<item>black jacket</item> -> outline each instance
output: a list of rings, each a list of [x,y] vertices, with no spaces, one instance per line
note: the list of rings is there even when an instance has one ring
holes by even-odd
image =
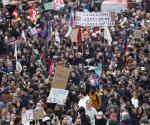
[[[107,124],[107,120],[104,118],[100,119],[96,119],[95,121],[95,125],[106,125]]]
[[[120,120],[119,125],[133,125],[132,121],[130,120],[132,119],[129,119],[121,121]]]

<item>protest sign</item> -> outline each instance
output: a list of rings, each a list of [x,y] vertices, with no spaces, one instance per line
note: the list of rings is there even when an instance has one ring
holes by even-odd
[[[35,120],[39,120],[44,118],[46,114],[44,110],[40,109],[33,109],[33,119]]]
[[[54,88],[65,89],[68,82],[68,80],[70,73],[71,70],[68,68],[62,66],[58,66],[55,71],[54,80],[53,78],[52,88]]]
[[[74,28],[76,29],[72,29],[71,35],[70,35],[72,43],[73,42],[77,42],[78,29],[79,28]]]
[[[76,12],[76,17],[75,24],[78,26],[83,26],[87,27],[86,26],[94,27],[98,27],[102,26],[100,27],[109,26],[114,26],[115,24],[116,23],[112,20],[111,15],[109,12],[94,12],[90,13],[86,12]]]
[[[141,30],[136,30],[134,33],[134,38],[139,39],[137,38],[141,38],[141,34],[142,34]]]
[[[58,10],[63,7],[65,6],[64,1],[62,0],[55,0],[52,2],[44,3],[44,8],[47,12],[47,10],[52,10],[50,9],[54,10]]]
[[[44,110],[40,109],[33,109],[31,110],[27,110],[26,113],[26,117],[27,121],[32,120],[38,120],[43,119],[46,114]]]
[[[53,9],[53,2],[47,2],[49,3],[44,3],[44,7],[46,11],[49,10]]]
[[[94,3],[97,4],[101,3],[103,0],[94,0]]]
[[[50,92],[49,96],[47,100],[48,103],[54,103],[62,105],[64,105],[66,101],[69,91],[67,90],[62,89],[52,88]]]
[[[9,0],[2,0],[2,2],[4,6],[9,4]]]

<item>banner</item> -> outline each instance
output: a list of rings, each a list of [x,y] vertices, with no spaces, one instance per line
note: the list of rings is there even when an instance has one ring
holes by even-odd
[[[54,103],[62,105],[64,105],[66,101],[69,91],[67,90],[62,89],[52,88],[50,92],[49,96],[47,100],[48,103]]]
[[[55,71],[54,80],[53,78],[52,88],[54,88],[65,89],[68,82],[68,80],[70,73],[71,70],[68,68],[61,66],[57,66],[56,70]]]
[[[111,15],[109,12],[94,12],[90,13],[84,12],[76,12],[76,16],[75,23],[77,26],[81,26],[86,27],[86,26],[95,27],[100,27],[109,26],[113,26],[115,25],[115,21],[112,20]]]

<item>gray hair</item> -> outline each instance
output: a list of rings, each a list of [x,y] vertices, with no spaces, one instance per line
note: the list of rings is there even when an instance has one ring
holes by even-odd
[[[125,120],[130,119],[129,113],[127,112],[123,112],[121,115],[121,120]]]

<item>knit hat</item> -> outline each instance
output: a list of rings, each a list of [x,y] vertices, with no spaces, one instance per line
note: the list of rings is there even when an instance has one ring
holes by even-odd
[[[98,119],[102,119],[103,117],[103,112],[101,111],[97,113],[96,118]]]

